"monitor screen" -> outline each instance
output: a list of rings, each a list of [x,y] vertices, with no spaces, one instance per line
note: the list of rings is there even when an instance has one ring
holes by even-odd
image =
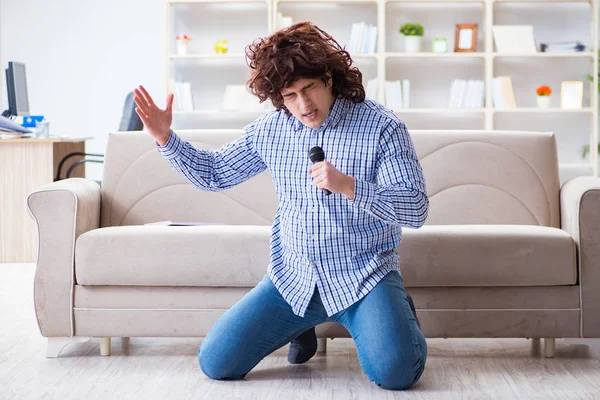
[[[10,114],[20,116],[26,116],[30,115],[27,85],[25,64],[17,62],[9,62],[9,66],[6,72],[7,89]]]

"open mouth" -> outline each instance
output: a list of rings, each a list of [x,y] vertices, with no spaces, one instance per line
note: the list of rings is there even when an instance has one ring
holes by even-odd
[[[315,118],[317,114],[317,110],[316,109],[309,113],[303,115],[309,119],[313,119]]]

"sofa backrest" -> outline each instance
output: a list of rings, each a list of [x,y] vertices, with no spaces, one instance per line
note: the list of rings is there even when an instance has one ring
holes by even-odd
[[[551,133],[484,131],[423,131],[413,130],[411,135],[424,171],[430,203],[429,216],[425,224],[521,224],[559,227],[559,180],[555,136]],[[187,180],[171,169],[168,163],[156,149],[154,140],[145,132],[110,133],[107,142],[102,189],[102,207],[101,226],[135,225],[166,220],[185,222],[208,222],[241,225],[271,225],[278,203],[270,173],[267,171],[232,189],[220,192],[204,192],[191,185]],[[178,131],[178,135],[198,148],[215,149],[241,135],[242,130],[195,130],[191,131]]]

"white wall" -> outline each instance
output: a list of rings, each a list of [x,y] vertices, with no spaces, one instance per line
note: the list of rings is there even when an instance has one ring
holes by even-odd
[[[33,114],[43,114],[50,122],[51,133],[76,137],[91,136],[95,138],[87,142],[86,151],[94,153],[104,153],[107,133],[117,130],[125,97],[137,84],[143,84],[157,100],[157,104],[164,107],[165,91],[165,0],[0,0],[0,102],[3,110],[7,107],[4,73],[8,61],[20,61],[26,63],[30,108]],[[92,164],[86,167],[88,178],[102,179],[102,165]]]

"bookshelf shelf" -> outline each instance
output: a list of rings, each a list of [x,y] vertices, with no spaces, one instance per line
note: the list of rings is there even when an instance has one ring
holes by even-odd
[[[386,81],[410,81],[410,107],[393,110],[407,123],[408,129],[496,129],[553,131],[557,136],[560,166],[574,170],[588,170],[598,175],[598,154],[592,153],[585,162],[579,163],[581,147],[598,148],[598,0],[172,0],[166,2],[166,66],[167,88],[171,93],[174,82],[191,81],[195,111],[175,111],[174,126],[178,129],[219,128],[219,118],[224,120],[222,128],[242,128],[266,111],[253,109],[240,111],[220,110],[226,85],[244,85],[249,76],[244,53],[245,47],[257,38],[278,30],[279,13],[295,21],[310,20],[333,36],[342,47],[349,44],[352,25],[360,22],[377,27],[376,53],[351,53],[352,59],[363,74],[363,83],[376,82],[376,90],[369,95],[386,104]],[[536,42],[553,43],[569,40],[579,40],[587,46],[584,52],[554,52],[526,54],[496,52],[492,29],[492,25],[533,25]],[[484,81],[484,108],[448,108],[452,84],[455,79]],[[512,76],[517,108],[495,109],[492,84],[496,76]],[[560,109],[561,81],[580,81],[584,82],[583,109]],[[453,52],[456,23],[477,23],[476,52]],[[421,23],[426,30],[420,53],[404,53],[404,37],[397,31],[403,23]],[[542,85],[550,85],[553,91],[551,108],[536,108],[535,88]],[[188,55],[176,55],[175,34],[188,33],[192,38]],[[212,54],[214,40],[228,39],[230,53],[222,55]],[[432,53],[432,39],[446,37],[448,53]]]
[[[494,3],[548,3],[590,3],[594,0],[493,0]]]
[[[379,2],[376,0],[275,0],[275,4],[292,3],[310,3],[331,4],[371,4],[375,5]]]
[[[418,114],[418,113],[427,114],[453,114],[474,113],[472,114],[480,113],[484,113],[486,110],[483,108],[472,108],[474,109],[466,108],[459,109],[441,108],[405,108],[394,110],[394,112],[398,115],[409,113],[413,113]]]
[[[270,110],[246,110],[242,111],[236,110],[205,109],[204,109],[199,110],[187,111],[174,111],[173,113],[174,115],[191,116],[213,116],[216,118],[222,118],[223,116],[232,117],[239,116],[252,117],[256,118]]]
[[[176,55],[170,55],[168,59],[175,60],[193,60],[197,59],[204,60],[202,59],[215,60],[220,60],[218,59],[227,60],[236,59],[245,60],[245,54],[241,53],[233,53],[231,54],[227,53],[225,54],[198,54]]]
[[[385,57],[390,58],[458,58],[462,59],[467,58],[484,58],[486,54],[482,52],[464,53],[437,53],[429,52],[411,53],[393,52],[388,53],[384,53]]]
[[[573,53],[563,52],[541,52],[539,53],[520,53],[493,53],[492,56],[496,58],[590,58],[594,58],[594,52],[577,52]]]
[[[226,4],[247,3],[251,3],[268,4],[270,0],[173,0],[166,2],[170,5],[181,4],[207,4],[222,3]]]
[[[484,3],[487,1],[483,0],[384,0],[384,4],[395,3],[441,3],[445,4],[462,3]]]
[[[586,107],[578,109],[573,109],[551,108],[537,108],[523,107],[521,108],[493,109],[493,113],[593,113],[593,109],[589,107]]]
[[[587,163],[560,163],[559,165],[560,167],[569,168],[588,168],[591,166]]]

